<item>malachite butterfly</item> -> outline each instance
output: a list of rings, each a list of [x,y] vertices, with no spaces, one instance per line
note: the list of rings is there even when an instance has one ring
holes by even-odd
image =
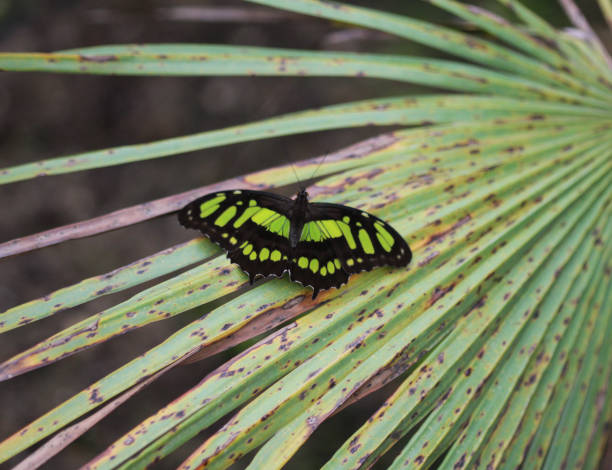
[[[273,193],[248,190],[234,190],[211,193],[193,201],[179,212],[179,221],[183,226],[199,230],[227,251],[228,258],[248,274],[252,284],[256,276],[282,276],[287,270],[291,280],[313,288],[313,300],[321,290],[340,286],[347,282],[351,274],[383,265],[404,266],[410,262],[412,254],[405,240],[387,223],[371,214],[355,208],[331,203],[309,203],[307,191],[301,189],[294,200]]]

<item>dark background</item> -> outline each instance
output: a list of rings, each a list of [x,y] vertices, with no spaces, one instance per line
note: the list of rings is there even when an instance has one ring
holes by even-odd
[[[0,167],[120,145],[147,142],[219,128],[319,106],[376,97],[418,93],[424,89],[408,84],[370,79],[329,78],[121,77],[0,72]],[[0,2],[0,52],[41,52],[114,43],[212,43],[322,50],[345,50],[432,56],[444,56],[439,52],[383,34],[317,19],[282,13],[270,16],[272,10],[241,2],[101,1],[6,1]],[[381,128],[358,128],[287,137],[210,149],[177,156],[0,186],[0,242],[34,233],[263,168],[324,154],[381,132]],[[0,261],[0,311],[91,276],[105,272],[193,237],[180,227],[172,215],[87,239],[74,241]],[[195,311],[149,326],[0,385],[0,441],[99,378],[165,339],[169,334],[200,315]],[[206,361],[173,369],[52,460],[46,468],[73,468],[87,461],[140,421],[201,380],[206,373],[232,355],[228,352]],[[296,469],[317,468],[375,410],[390,390],[385,390],[344,411],[321,427],[289,465]],[[141,287],[112,295],[0,336],[1,361],[75,322],[131,296]],[[459,26],[451,17],[420,2],[392,1],[349,2]],[[220,19],[215,12],[199,10],[206,18],[180,18],[180,6],[198,7],[231,6],[240,8],[233,19]],[[568,24],[555,0],[529,0],[528,4],[555,25]],[[173,468],[206,437],[200,436],[161,463],[157,468]],[[594,0],[580,2],[599,33],[604,28]],[[253,11],[264,14],[253,19]],[[495,8],[486,2],[472,2]]]

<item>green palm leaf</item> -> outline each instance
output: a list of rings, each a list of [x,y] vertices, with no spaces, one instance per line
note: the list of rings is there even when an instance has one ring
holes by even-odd
[[[557,30],[521,3],[498,0],[519,18],[518,23],[452,0],[429,1],[489,34],[487,40],[427,22],[365,8],[317,0],[255,0],[259,3],[374,29],[419,42],[472,62],[386,55],[210,45],[171,44],[102,46],[44,54],[0,53],[0,68],[11,71],[141,75],[263,75],[371,77],[427,85],[455,92],[372,99],[323,107],[214,131],[27,163],[0,170],[0,184],[175,155],[238,142],[330,129],[391,124],[403,127],[330,154],[317,171],[319,180],[307,189],[313,198],[362,208],[390,221],[409,242],[415,257],[407,269],[385,268],[353,276],[347,288],[322,292],[315,302],[302,287],[277,278],[247,289],[248,278],[207,240],[198,238],[0,313],[0,334],[104,296],[153,281],[132,297],[64,329],[0,363],[0,380],[8,380],[135,329],[205,306],[206,314],[177,330],[163,342],[100,379],[0,443],[0,461],[7,460],[56,433],[56,437],[21,465],[38,465],[53,454],[58,441],[71,441],[83,431],[67,425],[97,409],[82,425],[89,428],[142,387],[187,358],[202,358],[242,344],[228,361],[138,425],[90,462],[90,468],[143,468],[175,451],[203,430],[213,429],[184,462],[182,468],[226,468],[256,449],[248,468],[279,468],[286,464],[327,419],[361,398],[387,385],[390,391],[382,404],[333,454],[325,468],[367,468],[388,457],[391,468],[529,468],[597,468],[612,415],[612,343],[606,340],[612,332],[612,217],[612,76],[608,54],[570,1],[563,2],[585,39]],[[126,226],[178,210],[195,197],[224,188],[273,188],[295,182],[292,168],[284,165],[0,244],[2,257]],[[299,162],[298,170],[311,175],[321,159]],[[609,21],[612,9],[608,0],[600,0],[601,10]]]

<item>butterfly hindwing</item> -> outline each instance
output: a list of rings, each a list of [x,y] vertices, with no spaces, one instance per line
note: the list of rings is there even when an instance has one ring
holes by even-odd
[[[267,276],[272,275],[279,277],[290,267],[289,255],[287,250],[282,248],[274,239],[269,236],[263,237],[255,232],[235,250],[228,251],[228,256],[231,261],[239,265],[249,276],[251,284],[257,275]]]
[[[313,287],[313,297],[316,297],[318,291],[334,287],[338,288],[347,282],[349,277],[348,271],[343,269],[342,262],[340,258],[329,241],[324,239],[317,241],[302,239],[294,250],[293,262],[290,269],[291,276],[291,280],[300,282],[304,285]]]
[[[213,241],[226,250],[229,258],[249,274],[251,282],[257,274],[280,276],[290,266],[288,241],[290,222],[284,212],[292,200],[271,193],[243,190],[213,192],[196,200],[185,207],[179,214],[179,220],[185,227],[199,229]]]

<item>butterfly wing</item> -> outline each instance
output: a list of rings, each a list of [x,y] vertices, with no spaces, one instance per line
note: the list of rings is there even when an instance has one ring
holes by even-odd
[[[393,227],[377,217],[361,210],[342,205],[327,203],[311,203],[309,207],[301,237],[292,257],[296,260],[291,268],[292,279],[313,286],[315,297],[319,289],[338,287],[347,282],[350,274],[370,270],[375,267],[384,265],[405,266],[410,262],[412,256],[409,246]]]
[[[246,190],[233,190],[212,193],[195,200],[183,208],[178,214],[180,223],[185,227],[197,229],[227,251],[228,258],[248,273],[252,283],[256,275],[272,275],[281,276],[283,272],[290,268],[289,232],[290,222],[286,213],[292,203],[290,199],[272,193]]]

